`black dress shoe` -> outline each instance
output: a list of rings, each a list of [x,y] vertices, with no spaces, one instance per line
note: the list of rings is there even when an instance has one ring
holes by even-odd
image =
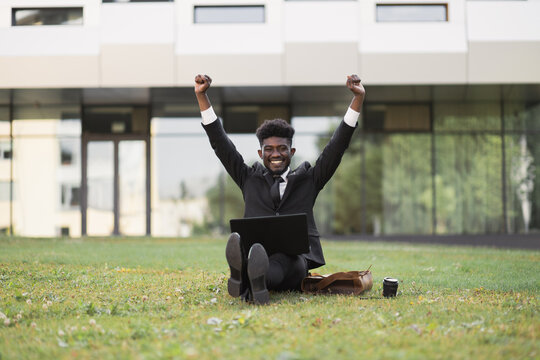
[[[226,257],[230,270],[230,277],[228,281],[228,291],[230,295],[234,297],[244,296],[247,290],[246,267],[245,255],[244,257],[240,240],[240,235],[237,233],[232,233],[230,236],[226,246]]]
[[[269,262],[267,254],[263,246],[256,242],[251,248],[248,255],[247,266],[247,273],[250,285],[251,299],[255,304],[267,304],[269,301],[269,293],[266,286],[266,274],[269,266]]]

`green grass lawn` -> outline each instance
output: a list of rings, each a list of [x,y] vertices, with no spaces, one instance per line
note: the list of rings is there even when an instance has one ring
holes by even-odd
[[[323,242],[328,265],[316,271],[324,273],[346,270],[362,270],[372,265],[374,284],[372,291],[361,297],[347,296],[315,296],[298,293],[273,293],[269,306],[254,306],[228,296],[226,288],[228,270],[224,256],[225,238],[184,240],[128,239],[44,240],[3,238],[0,244],[0,318],[0,359],[23,358],[87,358],[106,359],[156,358],[231,359],[246,358],[279,359],[372,359],[376,358],[437,359],[519,359],[540,357],[540,320],[538,307],[540,290],[540,252],[431,245],[352,242]],[[382,280],[387,275],[400,280],[398,296],[394,299],[382,299]]]

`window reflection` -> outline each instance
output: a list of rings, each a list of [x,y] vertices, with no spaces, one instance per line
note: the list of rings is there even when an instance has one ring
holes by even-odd
[[[141,140],[133,141],[120,141],[118,150],[119,175],[119,230],[121,235],[131,235],[142,236],[146,234],[146,142]]]
[[[437,233],[441,234],[468,233],[500,233],[504,230],[503,216],[501,167],[502,167],[501,137],[497,135],[478,134],[476,135],[437,135],[435,139],[436,147],[436,174],[435,179],[436,195]]]
[[[0,137],[9,137],[10,135],[10,129],[9,112],[9,108],[6,106],[0,106]]]
[[[505,131],[540,131],[540,104],[514,103],[510,102],[505,104],[504,103],[505,115]]]
[[[434,108],[434,131],[479,131],[484,130],[499,131],[501,128],[501,122],[500,103],[491,103],[435,103]]]
[[[382,233],[387,234],[432,234],[432,198],[431,163],[431,137],[427,135],[391,135],[385,137],[382,143],[382,191]],[[366,163],[366,172],[371,171]],[[369,190],[365,193],[370,194]]]
[[[376,4],[376,18],[377,22],[414,22],[437,21],[447,21],[447,4],[422,4],[418,5],[408,4]]]
[[[65,7],[63,8],[26,8],[12,9],[12,26],[22,26],[53,25],[83,25],[83,7]]]
[[[451,234],[508,233],[536,233],[540,231],[540,104],[513,99],[503,104],[496,102],[432,102],[433,116],[426,112],[427,105],[367,104],[364,113],[364,126],[358,129],[335,175],[320,193],[315,205],[315,215],[320,234]],[[13,107],[13,124],[10,128],[8,107],[0,107],[0,233],[9,231],[12,222],[14,234],[25,236],[79,236],[81,228],[81,157],[81,136],[80,105],[53,105],[27,101]],[[244,216],[244,204],[241,192],[217,159],[200,124],[200,117],[191,110],[153,118],[150,125],[147,121],[133,121],[129,127],[146,131],[151,124],[151,210],[152,236],[188,236],[228,231],[228,219]],[[292,160],[292,169],[304,161],[314,163],[332,132],[341,120],[341,103],[325,103],[292,107],[294,115],[291,121],[296,131],[293,146],[298,150]],[[101,154],[90,146],[88,156],[88,234],[110,235],[114,228],[112,171],[99,169],[112,166],[112,153]],[[144,168],[145,155],[140,148],[123,150],[120,140],[119,157],[129,159],[124,170],[120,158],[120,233],[128,233],[125,228],[136,229],[136,234],[144,234],[145,227]],[[248,164],[259,161],[257,151],[260,147],[254,133],[232,133],[230,137]],[[123,197],[122,190],[134,190],[135,198]],[[377,128],[377,116],[384,119],[384,126]],[[123,219],[132,218],[131,225],[122,224]]]
[[[10,202],[11,200],[11,170],[12,148],[10,134],[9,109],[7,106],[0,106],[0,234],[5,234],[10,232],[11,214]]]
[[[500,103],[479,103],[435,103],[434,108],[435,148],[435,161],[436,165],[435,178],[436,204],[436,233],[441,234],[470,233],[499,233],[504,231],[502,193],[502,142],[499,132],[501,128]]]
[[[200,118],[152,118],[152,139],[151,144],[152,168],[151,172],[152,184],[151,196],[152,210],[151,215],[152,227],[152,236],[180,236],[185,237],[200,233],[208,233],[210,227],[214,220],[210,212],[207,194],[212,188],[219,185],[220,164],[216,157],[200,124]],[[198,135],[186,135],[177,131],[185,127],[192,129],[198,128]]]
[[[517,135],[510,135],[506,137],[506,156],[507,186],[506,190],[508,225],[508,232],[513,233],[519,233],[540,232],[540,134],[529,135],[521,134]]]
[[[540,145],[540,132],[540,104],[517,102],[508,102],[504,104],[505,114],[505,126],[507,133],[505,137],[506,200],[507,218],[507,232],[512,233],[521,233],[540,232]]]
[[[80,117],[77,105],[56,106],[45,105],[41,106],[14,106],[13,135],[13,220],[14,234],[25,236],[58,236],[62,235],[79,236],[81,232],[80,193],[81,173],[80,148]]]
[[[202,24],[203,23],[265,23],[265,9],[264,5],[256,6],[195,6],[194,11],[194,23]]]
[[[0,137],[0,234],[8,233],[11,225],[11,209],[10,205],[11,197],[11,159],[12,157],[11,140],[7,138]]]
[[[92,141],[88,143],[87,152],[87,200],[87,234],[91,236],[105,236],[112,235],[114,231],[114,143],[111,141]]]

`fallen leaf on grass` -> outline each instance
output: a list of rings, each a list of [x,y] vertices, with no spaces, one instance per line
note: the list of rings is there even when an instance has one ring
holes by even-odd
[[[316,318],[314,322],[311,325],[315,327],[319,327],[321,326],[323,321],[322,320],[321,318]]]

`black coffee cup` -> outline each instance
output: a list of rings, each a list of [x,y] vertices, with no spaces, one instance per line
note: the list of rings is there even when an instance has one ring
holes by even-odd
[[[398,283],[399,283],[397,279],[388,277],[385,277],[383,281],[383,296],[386,297],[394,297],[397,295]]]

